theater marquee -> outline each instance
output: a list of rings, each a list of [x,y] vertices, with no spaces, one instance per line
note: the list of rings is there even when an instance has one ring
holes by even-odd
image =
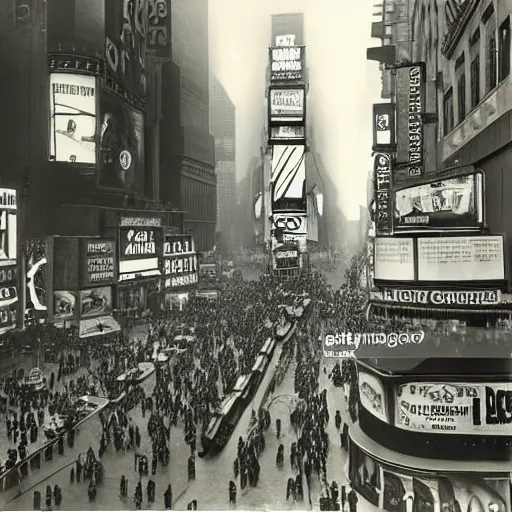
[[[501,304],[501,291],[497,290],[462,291],[432,290],[397,289],[384,289],[382,293],[382,299],[387,302],[408,305],[415,305],[454,306],[486,306]]]

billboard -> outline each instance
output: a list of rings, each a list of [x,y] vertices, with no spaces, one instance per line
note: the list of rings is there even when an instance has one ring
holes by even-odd
[[[112,289],[109,285],[108,287],[101,287],[86,289],[80,291],[80,318],[88,318],[96,316],[111,314],[112,310]]]
[[[194,246],[193,242],[192,235],[186,234],[182,234],[178,235],[165,235],[164,246],[164,256],[168,256],[194,252]]]
[[[409,176],[419,176],[423,174],[423,153],[424,149],[423,134],[423,122],[422,115],[425,105],[425,67],[422,63],[396,68],[396,130],[397,134],[396,157],[398,164],[403,164],[407,166]]]
[[[305,112],[305,88],[270,88],[268,103],[270,124],[277,123],[295,122],[300,123],[304,122]]]
[[[17,282],[18,274],[16,265],[9,267],[2,267],[0,270],[0,335],[16,327],[18,301]]]
[[[96,122],[96,77],[69,73],[50,73],[50,114],[49,161],[68,162],[82,164],[96,164],[96,143],[97,139]]]
[[[109,188],[138,193],[143,195],[145,191],[144,162],[144,119],[142,113],[132,108],[108,92],[102,90],[100,103],[101,123],[99,156],[100,160],[99,173],[97,181],[99,186]]]
[[[153,53],[161,57],[169,57],[171,41],[170,4],[170,0],[150,0],[148,3],[148,22],[147,45],[147,49],[149,53]]]
[[[417,251],[418,257],[418,281],[491,281],[504,279],[504,263],[503,236],[479,236],[471,237],[438,237],[421,238],[417,240],[418,247]]]
[[[77,300],[76,293],[72,291],[53,291],[53,298],[54,320],[58,322],[63,320],[75,318],[76,314],[76,310]]]
[[[197,255],[183,256],[177,256],[165,259],[164,262],[164,274],[169,275],[186,274],[191,273],[198,272],[198,266]]]
[[[305,147],[297,145],[279,145],[273,147],[272,152],[271,175],[271,208],[273,212],[278,211],[295,210],[306,211],[306,180],[305,157]]]
[[[279,230],[284,234],[296,235],[300,235],[305,236],[308,232],[308,217],[305,215],[283,214],[274,214],[272,217],[273,229]]]
[[[476,230],[482,227],[484,218],[483,195],[483,173],[477,173],[440,180],[395,191],[395,216],[394,227],[396,231],[403,231],[414,232],[426,230]]]
[[[381,280],[413,281],[415,276],[414,252],[413,239],[407,238],[376,237],[374,247],[374,280]]]
[[[395,393],[395,423],[397,427],[406,430],[445,434],[512,436],[512,382],[495,383],[413,382],[399,385]]]
[[[390,103],[373,104],[373,151],[393,150],[395,146],[395,104]]]
[[[474,290],[470,291],[464,290],[459,290],[453,291],[447,290],[443,290],[399,289],[390,289],[386,288],[382,290],[382,300],[386,302],[408,305],[421,305],[449,307],[452,306],[458,307],[463,306],[491,306],[501,304],[501,290]]]
[[[148,8],[146,0],[106,0],[105,5],[106,10],[105,19],[105,59],[107,75],[111,77],[129,93],[140,99],[145,99],[147,91],[146,70],[146,53],[148,26]],[[154,14],[154,10],[150,9],[150,13]]]
[[[360,402],[361,406],[373,415],[384,422],[388,422],[388,419],[386,405],[386,396],[384,388],[381,381],[376,377],[366,372],[359,370],[358,375],[358,379]]]
[[[391,195],[392,179],[392,172],[391,155],[383,153],[376,153],[374,159],[374,179],[375,201],[375,223],[377,235],[388,235],[392,234],[393,223],[392,214],[392,199]]]
[[[270,74],[270,82],[301,81],[304,79],[305,65],[305,46],[276,46],[269,48]]]
[[[83,241],[82,254],[83,267],[82,276],[82,285],[86,287],[103,284],[112,284],[116,281],[115,268],[115,258],[116,252],[115,241],[111,240],[97,239],[88,239]]]
[[[271,126],[270,129],[270,144],[290,144],[295,143],[300,144],[305,141],[305,126]]]
[[[148,228],[119,228],[119,281],[124,281],[154,275],[160,275],[159,267],[158,248],[158,240],[160,230]]]
[[[12,189],[0,188],[0,267],[15,265],[17,260],[17,195],[16,190]]]

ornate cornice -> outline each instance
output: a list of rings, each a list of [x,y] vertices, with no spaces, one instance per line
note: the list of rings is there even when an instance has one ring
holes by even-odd
[[[215,178],[215,169],[209,165],[200,163],[195,161],[187,160],[183,159],[181,164],[181,168],[182,172],[186,172],[193,175],[203,179],[214,180]]]
[[[456,20],[449,26],[443,40],[441,51],[444,56],[448,59],[452,57],[456,47],[464,32],[480,1],[481,0],[467,0],[461,9]]]

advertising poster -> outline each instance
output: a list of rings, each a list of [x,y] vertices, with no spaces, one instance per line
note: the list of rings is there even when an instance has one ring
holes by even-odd
[[[80,291],[80,314],[81,318],[87,318],[95,316],[106,315],[110,314],[112,311],[112,287],[99,287],[97,288],[93,288]]]
[[[0,188],[0,267],[9,266],[16,264],[17,256],[17,201],[16,190],[10,189]]]
[[[121,327],[112,316],[104,316],[100,317],[92,318],[80,321],[79,326],[79,338],[87,338],[100,335],[105,335],[121,331]]]
[[[120,228],[120,259],[124,260],[129,259],[138,259],[151,256],[155,256],[157,252],[155,230],[147,228]]]
[[[212,263],[210,264],[206,263],[202,263],[200,264],[199,265],[199,278],[202,280],[206,279],[207,280],[215,280],[217,277],[217,268],[216,264]]]
[[[274,262],[274,270],[298,269],[300,265],[299,258],[300,257],[298,251],[280,250],[274,253],[273,264]]]
[[[305,126],[274,126],[270,128],[270,141],[277,143],[285,143],[289,144],[295,142],[299,144],[305,140]]]
[[[97,239],[88,239],[84,241],[84,246],[82,251],[84,264],[82,282],[84,286],[98,285],[112,283],[116,280],[115,271],[115,262],[116,248],[115,241],[111,240]]]
[[[100,136],[100,146],[99,150],[100,160],[98,182],[99,186],[144,194],[144,125],[143,114],[137,111],[107,92],[102,92],[100,107],[101,121]]]
[[[198,271],[198,264],[196,255],[191,255],[189,256],[177,256],[168,258],[164,260],[164,275],[170,275],[183,274],[194,273]]]
[[[495,281],[504,279],[504,252],[502,236],[476,236],[474,237],[451,237],[421,238],[417,239],[418,249],[418,281]]]
[[[105,5],[105,58],[107,74],[131,94],[140,99],[145,99],[147,92],[146,65],[146,53],[148,29],[148,20],[155,26],[155,13],[161,19],[159,15],[163,13],[161,5],[153,6],[154,2],[148,2],[152,4],[149,9],[147,0],[106,0]],[[152,16],[151,20],[147,19],[150,12]],[[157,26],[161,23],[157,22]]]
[[[96,77],[67,73],[51,73],[50,78],[50,138],[49,160],[57,162],[67,162],[83,164],[96,164],[96,81]]]
[[[305,61],[305,46],[277,46],[269,48],[270,60],[270,82],[301,81],[304,79]]]
[[[374,159],[374,177],[375,203],[375,222],[377,235],[391,235],[393,226],[391,188],[392,186],[392,169],[391,158],[389,154],[381,153],[376,153]]]
[[[304,122],[305,91],[303,88],[298,88],[294,89],[288,88],[284,89],[276,88],[271,88],[269,92],[269,99],[270,123],[284,122]]]
[[[17,284],[17,269],[16,265],[11,267],[3,267],[0,271],[0,335],[5,333],[15,328],[16,326],[18,299]]]
[[[377,237],[375,240],[374,271],[375,280],[413,281],[415,276],[414,261],[413,238],[408,238]]]
[[[171,40],[170,29],[170,15],[171,9],[170,4],[170,0],[148,0],[148,23],[147,46],[147,51],[161,57],[169,57]]]
[[[47,291],[46,274],[47,270],[46,243],[43,238],[32,238],[26,240],[26,247],[25,251],[26,257],[27,279],[27,309],[33,313],[37,312],[43,314],[47,314],[47,300],[46,295]]]
[[[273,147],[272,153],[271,174],[271,192],[272,212],[292,210],[306,211],[306,180],[305,157],[305,148],[301,145],[279,145]]]
[[[76,305],[77,301],[76,294],[70,291],[53,291],[54,299],[54,318],[56,321],[60,321],[72,318],[74,318],[76,314]]]
[[[175,288],[192,285],[196,284],[198,281],[198,277],[199,277],[197,272],[189,274],[175,275],[166,278],[164,282],[165,284],[165,288]]]
[[[308,229],[308,217],[304,215],[282,214],[275,214],[272,216],[273,228],[276,229],[281,230],[283,234],[298,235],[307,235]]]
[[[406,430],[415,431],[419,430],[432,433],[447,434],[512,436],[512,383],[488,383],[414,382],[400,385],[396,389],[395,405],[396,409],[396,426]]]
[[[483,198],[482,175],[478,173],[411,187],[396,191],[395,196],[395,221],[394,226],[397,231],[443,230],[479,229],[483,222]]]
[[[423,122],[422,115],[425,105],[425,68],[423,64],[402,67],[396,68],[396,126],[397,136],[396,159],[399,164],[408,164],[408,176],[421,176],[423,172]]]
[[[394,148],[395,144],[395,125],[394,121],[395,117],[395,104],[390,103],[373,104],[373,150],[376,151],[389,150]]]
[[[359,387],[360,403],[366,410],[379,419],[387,423],[388,422],[386,408],[384,388],[380,380],[376,377],[366,372],[359,371],[358,377]]]

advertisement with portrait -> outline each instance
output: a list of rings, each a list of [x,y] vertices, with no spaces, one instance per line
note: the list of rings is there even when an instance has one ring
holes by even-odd
[[[387,512],[393,512],[411,510],[415,512],[427,512],[436,510],[454,512],[459,510],[470,511],[478,511],[495,510],[506,511],[510,510],[510,473],[481,473],[469,467],[467,473],[453,472],[410,470],[382,462],[363,450],[356,443],[351,443],[349,457],[349,477],[353,488],[374,506]]]
[[[389,235],[393,233],[392,202],[392,195],[391,191],[392,185],[392,166],[391,155],[384,153],[376,153],[374,157],[374,168],[375,214],[375,226],[377,235]]]
[[[0,188],[0,267],[10,266],[16,264],[17,258],[17,197],[16,190],[12,189]]]
[[[96,77],[69,73],[50,73],[50,136],[49,161],[66,162],[81,164],[96,164],[96,144],[97,140],[96,107],[97,103],[96,90]]]
[[[381,381],[375,376],[370,374],[370,373],[359,370],[358,374],[359,392],[361,406],[379,419],[387,423],[389,421],[388,417],[385,390]]]
[[[158,254],[160,254],[162,241],[162,230],[149,228],[119,228],[119,280],[122,281],[147,276],[160,275]]]
[[[277,46],[269,48],[270,74],[270,82],[301,81],[304,79],[305,65],[305,46]]]
[[[27,274],[26,278],[27,286],[27,309],[31,315],[38,316],[47,316],[47,280],[46,280],[48,269],[47,270],[46,240],[43,238],[27,238],[25,246],[26,264]]]
[[[170,57],[171,35],[171,24],[170,19],[171,11],[170,0],[148,0],[148,20],[147,49],[148,53],[161,57]]]
[[[53,296],[54,320],[58,322],[69,319],[74,319],[76,316],[76,310],[77,300],[76,293],[72,291],[54,291]]]
[[[88,318],[98,316],[111,314],[112,310],[112,289],[109,285],[108,287],[101,287],[86,289],[80,291],[80,318]]]
[[[414,382],[400,385],[396,388],[395,406],[396,410],[395,421],[397,427],[406,430],[443,434],[468,435],[512,436],[512,383],[493,383]]]
[[[413,281],[415,277],[414,250],[412,238],[376,237],[374,245],[374,275],[375,280],[406,281]]]
[[[288,145],[295,144],[304,144],[306,136],[305,135],[305,126],[283,126],[274,126],[270,127],[270,144],[284,144]]]
[[[98,185],[102,187],[117,189],[121,191],[138,193],[144,195],[145,190],[144,163],[144,121],[143,114],[129,106],[118,98],[103,90],[100,99],[100,118],[101,126],[100,131],[99,166]]]
[[[279,145],[273,147],[272,151],[271,174],[271,202],[272,212],[285,211],[306,211],[306,179],[305,156],[305,147],[301,145]]]
[[[111,77],[129,93],[140,99],[145,99],[147,92],[146,69],[146,52],[148,28],[148,2],[144,0],[107,0],[105,4],[105,57],[107,76]],[[155,9],[151,9],[154,23]]]
[[[389,151],[394,149],[395,145],[395,105],[392,103],[373,104],[373,151]]]
[[[94,238],[92,239],[86,239],[82,241],[82,278],[81,283],[83,287],[95,286],[105,284],[113,284],[116,280],[116,245],[114,240],[98,239]]]
[[[287,122],[303,123],[305,116],[305,88],[286,88],[270,87],[269,92],[268,104],[269,112],[269,118],[270,124],[279,123],[289,123]]]
[[[408,165],[408,176],[421,176],[423,172],[423,153],[424,149],[423,134],[423,114],[425,110],[425,63],[419,63],[396,68],[396,130],[397,134],[396,147],[396,163]]]
[[[428,183],[395,191],[395,209],[394,230],[405,232],[416,232],[426,230],[446,231],[451,230],[479,230],[483,225],[484,218],[483,193],[483,174],[480,172]]]

